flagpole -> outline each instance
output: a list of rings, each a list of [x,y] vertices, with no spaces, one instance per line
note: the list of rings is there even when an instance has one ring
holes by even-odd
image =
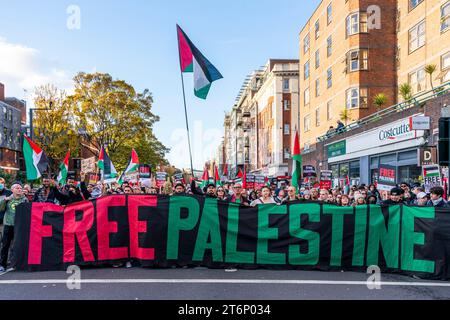
[[[182,64],[180,52],[180,47],[179,50],[179,57],[180,71],[182,86],[183,96],[185,115],[186,126],[187,132],[189,151],[190,159],[191,172],[193,178],[194,177],[194,173],[192,157],[190,134],[188,118],[187,109],[186,99],[185,90],[184,80],[182,68]],[[177,31],[177,33],[178,45],[180,42],[179,34],[178,30],[178,27],[176,27]]]

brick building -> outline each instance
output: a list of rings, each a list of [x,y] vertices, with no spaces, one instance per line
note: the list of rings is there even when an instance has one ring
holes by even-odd
[[[377,107],[372,102],[377,94],[384,93],[387,98],[385,106],[395,104],[397,99],[397,83],[395,63],[396,40],[396,1],[388,0],[336,0],[334,1],[322,1],[300,33],[300,110],[292,110],[293,113],[299,112],[300,118],[295,113],[292,119],[297,119],[300,130],[300,147],[307,149],[316,142],[316,138],[326,133],[331,126],[335,127],[342,111],[348,110],[348,123],[364,117],[377,111]],[[377,5],[381,10],[381,17],[372,16],[373,5]]]
[[[379,165],[390,165],[396,168],[397,183],[406,182],[412,183],[417,182],[422,170],[418,164],[418,150],[427,147],[437,148],[439,135],[439,120],[442,110],[450,106],[450,83],[443,94],[433,96],[420,103],[415,103],[408,105],[399,104],[388,109],[384,116],[378,117],[374,116],[370,119],[366,119],[364,124],[354,123],[354,128],[326,139],[315,144],[313,149],[303,155],[303,162],[314,166],[320,170],[331,170],[336,183],[342,183],[348,176],[352,184],[358,184],[362,183],[369,184],[377,181]],[[431,118],[431,130],[412,131],[410,127],[410,117],[423,115]]]
[[[21,134],[22,132],[21,127],[26,121],[26,102],[15,98],[9,98],[5,97],[5,86],[0,83],[0,168],[10,174],[19,171],[23,162],[21,141]]]

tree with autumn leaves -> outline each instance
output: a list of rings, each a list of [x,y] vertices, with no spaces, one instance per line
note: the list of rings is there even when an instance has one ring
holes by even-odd
[[[154,136],[153,127],[160,119],[152,113],[153,97],[147,89],[139,93],[129,84],[122,80],[114,80],[110,74],[98,73],[91,74],[80,72],[74,78],[74,91],[73,95],[67,95],[53,86],[48,85],[36,89],[35,107],[40,108],[48,108],[51,102],[51,110],[36,111],[34,121],[34,131],[35,139],[53,160],[52,167],[54,173],[69,147],[73,158],[78,155],[83,143],[93,156],[98,156],[101,146],[106,146],[112,160],[119,171],[124,170],[127,164],[133,147],[138,152],[141,163],[149,163],[154,164],[167,163],[164,156],[169,150]]]

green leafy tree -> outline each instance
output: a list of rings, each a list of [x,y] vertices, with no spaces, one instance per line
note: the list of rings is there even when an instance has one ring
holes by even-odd
[[[35,111],[33,119],[33,137],[35,141],[45,152],[49,158],[49,169],[50,173],[57,173],[60,163],[70,148],[72,157],[78,155],[80,148],[80,140],[74,129],[74,124],[72,120],[73,113],[69,105],[66,101],[66,95],[64,91],[60,90],[54,85],[47,84],[36,88],[35,93],[34,106],[39,109],[48,109]]]
[[[81,72],[74,77],[75,87],[75,93],[66,99],[74,111],[74,122],[77,129],[93,147],[92,154],[97,157],[102,145],[106,146],[113,162],[118,170],[123,170],[128,162],[132,147],[139,153],[141,163],[149,162],[151,163],[167,161],[164,158],[168,150],[154,135],[153,130],[154,125],[160,118],[152,113],[153,97],[147,89],[139,93],[129,84],[122,80],[114,80],[109,74],[99,73],[90,74]]]

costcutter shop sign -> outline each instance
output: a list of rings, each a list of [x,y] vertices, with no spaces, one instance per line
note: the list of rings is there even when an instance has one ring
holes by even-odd
[[[410,118],[406,118],[401,120],[400,120],[351,137],[343,141],[328,145],[328,153],[329,159],[358,152],[364,153],[356,155],[358,156],[368,155],[371,154],[370,150],[378,147],[382,147],[396,144],[397,143],[416,139],[424,136],[424,130],[411,130],[410,122]],[[334,152],[339,144],[345,147],[345,152],[344,148],[340,148],[340,152]],[[398,146],[394,146],[388,150],[382,150],[385,151],[390,151],[395,150]]]

